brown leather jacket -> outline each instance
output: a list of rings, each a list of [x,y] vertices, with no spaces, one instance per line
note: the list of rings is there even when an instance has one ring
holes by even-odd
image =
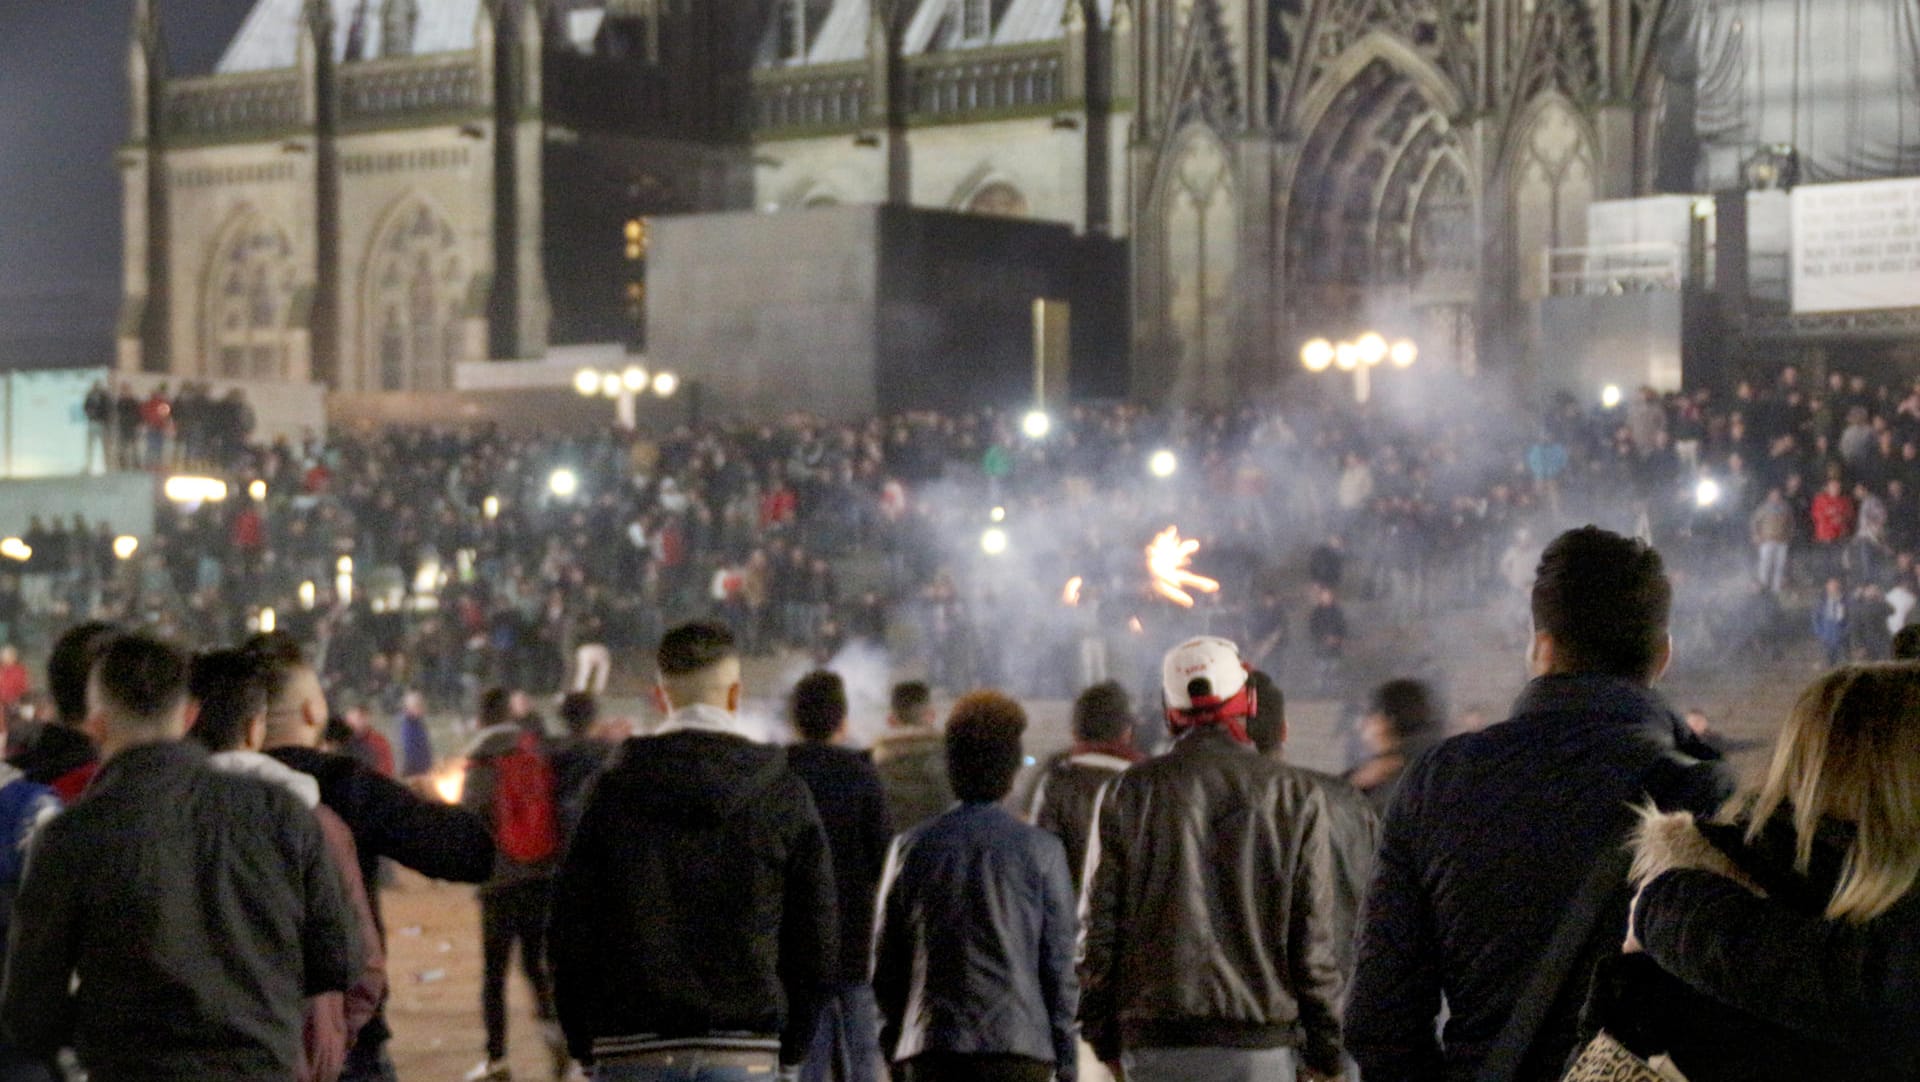
[[[1332,841],[1325,795],[1299,772],[1261,757],[1216,726],[1184,736],[1167,754],[1124,771],[1107,789],[1097,812],[1090,887],[1083,902],[1080,1017],[1085,1037],[1103,1061],[1117,1060],[1123,1047],[1293,1047],[1313,1070],[1337,1075],[1341,1065],[1339,1005],[1343,994]]]

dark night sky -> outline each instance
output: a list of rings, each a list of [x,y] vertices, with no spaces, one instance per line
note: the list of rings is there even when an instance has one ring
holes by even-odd
[[[113,153],[126,134],[126,46],[132,0],[0,0],[0,363],[30,340],[61,339],[68,350],[80,339],[88,350],[105,350],[119,298],[121,193]],[[158,0],[174,72],[208,71],[252,4],[251,0]]]

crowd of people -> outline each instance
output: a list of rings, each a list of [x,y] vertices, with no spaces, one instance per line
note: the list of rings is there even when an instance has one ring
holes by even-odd
[[[1529,585],[1529,684],[1505,722],[1439,742],[1428,690],[1400,680],[1376,692],[1380,753],[1345,779],[1289,765],[1285,685],[1217,634],[1181,640],[1157,664],[1157,742],[1144,745],[1128,690],[1103,681],[1075,699],[1072,746],[1040,765],[1020,794],[1028,717],[1018,698],[988,688],[959,696],[940,725],[925,682],[895,687],[887,732],[870,750],[847,747],[849,703],[841,676],[817,669],[789,693],[790,748],[742,715],[747,639],[712,619],[666,629],[652,653],[662,722],[640,736],[600,721],[590,692],[561,700],[565,734],[551,733],[523,692],[487,690],[455,804],[391,780],[392,750],[332,716],[316,666],[284,631],[193,655],[147,632],[90,622],[60,636],[48,667],[59,718],[15,754],[0,776],[1,883],[8,949],[0,985],[0,1079],[48,1082],[71,1068],[95,1079],[390,1079],[379,864],[388,859],[436,878],[480,884],[486,1054],[471,1082],[509,1081],[504,983],[517,944],[557,1079],[572,1074],[613,1082],[749,1082],[754,1079],[1074,1082],[1084,1048],[1126,1082],[1492,1079],[1911,1079],[1920,1069],[1913,1017],[1920,890],[1920,663],[1846,663],[1819,676],[1782,724],[1769,769],[1745,787],[1655,690],[1672,657],[1673,583],[1660,553],[1644,542],[1589,525],[1551,540]]]
[[[1504,599],[1518,638],[1525,582],[1542,539],[1572,521],[1594,521],[1660,543],[1674,569],[1682,656],[1723,664],[1778,656],[1811,628],[1831,659],[1879,655],[1920,599],[1912,558],[1920,548],[1920,390],[1838,374],[1809,387],[1793,367],[1724,395],[1643,393],[1605,410],[1559,398],[1543,414],[1501,403],[1491,383],[1469,381],[1426,389],[1420,401],[1366,405],[1304,392],[1285,405],[1157,414],[1129,406],[1075,407],[1041,440],[1026,437],[1013,414],[914,415],[841,423],[802,417],[649,435],[618,429],[578,438],[396,429],[341,431],[262,446],[208,433],[209,396],[154,394],[171,417],[145,464],[197,461],[229,482],[226,501],[163,505],[152,542],[122,553],[108,523],[36,524],[29,561],[0,576],[0,622],[15,643],[89,616],[142,625],[186,643],[224,642],[267,620],[317,644],[324,680],[341,697],[391,710],[410,688],[438,708],[472,710],[480,689],[500,683],[543,692],[604,687],[610,665],[687,618],[721,618],[751,655],[794,649],[827,660],[855,640],[880,645],[951,693],[986,683],[1057,698],[1113,672],[1150,668],[1150,643],[1201,631],[1237,639],[1268,669],[1310,674],[1316,694],[1353,695],[1347,601],[1370,598],[1402,624],[1446,608]],[[1152,593],[1141,555],[1147,540],[1173,522],[1203,544],[1195,565],[1225,587],[1184,610]],[[980,551],[986,529],[1000,532],[997,555]],[[1146,468],[1164,450],[1168,477]]]

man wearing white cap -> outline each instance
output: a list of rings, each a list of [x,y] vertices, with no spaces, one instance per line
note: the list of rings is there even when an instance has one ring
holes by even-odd
[[[1127,1082],[1284,1082],[1339,1074],[1342,1059],[1338,1010],[1343,990],[1336,943],[1335,900],[1324,798],[1295,772],[1254,752],[1245,729],[1257,703],[1237,647],[1224,639],[1203,636],[1168,652],[1162,668],[1166,718],[1175,742],[1171,750],[1118,776],[1100,799],[1084,891],[1080,1017],[1085,1037],[1102,1060]]]

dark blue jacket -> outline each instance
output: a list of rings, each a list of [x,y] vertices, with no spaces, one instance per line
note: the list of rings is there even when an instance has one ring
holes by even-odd
[[[876,898],[892,835],[883,789],[874,766],[864,753],[820,743],[803,743],[787,749],[788,765],[809,789],[826,834],[835,877],[840,934],[839,984],[858,985],[868,983]]]
[[[1411,765],[1384,823],[1381,850],[1361,927],[1358,966],[1346,1016],[1346,1041],[1368,1082],[1410,1079],[1468,1082],[1476,1077],[1569,905],[1605,848],[1623,844],[1634,819],[1631,807],[1651,796],[1662,809],[1712,814],[1732,792],[1732,779],[1717,753],[1694,738],[1654,690],[1603,675],[1539,677],[1526,688],[1506,723],[1446,741]],[[1577,974],[1551,1012],[1524,1077],[1555,1078],[1575,1039],[1590,966]],[[1616,919],[1602,919],[1596,936],[1616,951],[1624,929],[1627,897],[1623,885]],[[1434,1032],[1443,993],[1450,1012],[1442,1050]],[[1603,952],[1597,945],[1588,951],[1595,963]]]
[[[875,939],[874,991],[882,1014],[881,1048],[896,1062],[923,1053],[1015,1055],[1054,1063],[1056,1079],[1071,1082],[1076,1076],[1075,892],[1062,845],[1053,834],[1022,823],[996,804],[965,803],[899,836],[889,854]]]

